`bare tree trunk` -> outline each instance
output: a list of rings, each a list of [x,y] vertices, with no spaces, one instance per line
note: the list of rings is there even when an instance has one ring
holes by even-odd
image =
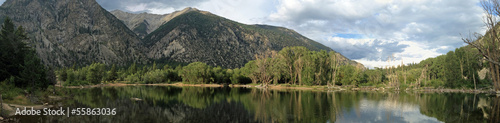
[[[299,73],[294,72],[292,78],[294,81],[293,80],[291,84],[295,85],[297,82],[297,74]],[[294,70],[295,72],[295,67]]]
[[[322,80],[321,79],[321,75],[323,66],[322,68],[321,66],[319,72],[315,73],[316,80],[316,84],[320,85]]]
[[[424,75],[424,79],[423,77],[424,81],[424,85],[427,86],[427,85],[428,81],[427,83],[428,78],[427,80],[428,77],[426,77],[428,67],[428,63],[425,68]]]
[[[332,68],[332,73],[331,77],[332,81],[332,86],[335,87],[336,80],[334,79],[336,79],[336,75],[338,68],[339,63],[338,62],[336,55],[337,54],[331,54],[334,56],[330,56],[331,58],[331,64],[334,64],[331,66],[335,66]]]
[[[464,76],[463,74],[464,74],[463,70],[464,72],[463,68],[463,64],[462,61],[463,63],[463,58],[460,58],[459,60],[461,73],[459,74],[462,76],[460,76],[463,80]]]
[[[402,69],[402,74],[404,74],[403,78],[404,76],[404,83],[406,86],[406,70],[404,68],[405,65],[404,64],[403,59],[401,63]]]
[[[473,76],[474,86],[475,90],[477,90],[476,85],[475,74],[473,72]]]
[[[295,79],[293,75],[293,70],[292,65],[294,64],[290,65],[289,63],[289,69],[290,79],[291,79],[289,83],[289,84],[294,83],[295,83]]]
[[[499,91],[499,78],[498,67],[497,65],[493,65],[492,70],[493,70],[491,75],[493,76],[493,80],[495,91]]]
[[[397,73],[395,68],[394,73],[396,74],[395,79],[395,85],[399,90],[400,85],[398,71]]]
[[[335,78],[336,80],[336,74],[337,70],[334,71],[332,77],[333,75],[332,80],[332,86],[335,87],[336,82]]]
[[[298,78],[299,85],[302,85],[302,75],[303,63],[302,58],[298,57],[300,58],[295,62],[296,66],[295,69],[296,67],[296,71]]]
[[[495,74],[497,73],[495,69],[495,65],[491,62],[489,62],[490,68],[490,75],[493,82],[493,86],[496,91],[497,89],[497,76]],[[493,58],[491,51],[490,53],[490,49],[486,49],[488,50],[486,51],[488,55],[488,56],[492,56]],[[492,37],[491,34],[490,37]]]

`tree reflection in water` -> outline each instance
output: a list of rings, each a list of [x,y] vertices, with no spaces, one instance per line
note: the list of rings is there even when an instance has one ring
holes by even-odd
[[[493,104],[492,109],[490,112],[491,112],[490,122],[495,123],[499,123],[500,121],[500,98],[497,94],[496,98],[491,99],[493,100],[492,103]]]
[[[70,98],[61,102],[52,102],[62,107],[79,108],[117,108],[117,116],[45,116],[41,117],[29,116],[14,116],[24,122],[35,122],[39,121],[52,122],[180,122],[282,122],[500,122],[500,97],[481,94],[439,93],[413,93],[377,92],[329,91],[285,90],[279,90],[236,88],[170,87],[166,86],[133,86],[129,87],[112,87],[85,89],[67,89]],[[135,101],[130,98],[139,98],[143,101]]]

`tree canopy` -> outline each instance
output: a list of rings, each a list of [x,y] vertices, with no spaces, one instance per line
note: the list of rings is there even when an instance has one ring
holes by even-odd
[[[29,40],[22,26],[15,28],[15,25],[9,17],[6,17],[0,31],[0,66],[2,66],[0,69],[0,81],[4,81],[8,84],[12,84],[20,88],[45,89],[49,85],[55,83],[49,81],[51,77],[46,75],[55,75],[53,74],[49,74],[47,69],[41,62],[37,55],[35,50],[27,45],[24,41]]]

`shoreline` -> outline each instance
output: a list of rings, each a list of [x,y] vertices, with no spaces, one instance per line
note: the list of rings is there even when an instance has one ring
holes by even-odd
[[[270,85],[263,87],[262,85],[246,84],[248,85],[232,84],[185,84],[181,82],[173,83],[149,84],[127,84],[117,82],[119,83],[110,83],[94,85],[78,86],[64,86],[56,85],[56,87],[63,88],[85,88],[108,87],[113,87],[136,86],[164,86],[187,87],[199,87],[222,88],[226,87],[235,88],[254,88],[276,90],[305,90],[325,92],[329,92],[344,91],[353,92],[357,91],[362,92],[371,92],[394,93],[405,92],[428,93],[455,93],[478,94],[487,94],[499,97],[500,93],[494,91],[490,89],[487,90],[483,89],[478,90],[470,89],[456,89],[436,88],[424,87],[416,89],[417,88],[408,88],[399,90],[398,88],[385,87],[363,86],[359,87],[345,86],[341,86],[329,87],[325,85],[319,86],[310,86],[290,85],[286,84]],[[3,103],[3,109],[9,112],[6,117],[1,117],[0,121],[8,121],[14,114],[15,108],[23,108],[25,107],[30,108],[32,107],[36,110],[54,107],[46,103],[42,105],[23,105]],[[49,98],[57,99],[58,97],[54,96]]]
[[[210,87],[214,88],[219,87],[223,87],[225,86],[233,88],[265,88],[275,90],[317,90],[321,91],[326,90],[349,91],[377,91],[375,92],[382,91],[412,91],[428,93],[475,93],[496,94],[500,94],[500,92],[496,92],[490,89],[488,90],[480,89],[476,90],[472,89],[461,89],[439,88],[431,88],[427,87],[417,88],[406,88],[405,90],[401,90],[390,87],[345,87],[341,86],[329,87],[325,85],[319,86],[312,86],[294,85],[292,86],[283,84],[273,85],[268,85],[268,87],[263,87],[260,85],[252,85],[230,84],[226,85],[222,84],[187,84],[180,82],[175,83],[171,83],[151,84],[137,84],[115,83],[99,84],[95,85],[77,86],[64,86],[56,85],[56,87],[69,88],[83,88],[106,87],[111,87],[134,86],[164,86],[187,87]]]

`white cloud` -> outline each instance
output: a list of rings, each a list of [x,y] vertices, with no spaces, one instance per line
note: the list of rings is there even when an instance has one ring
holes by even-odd
[[[154,8],[148,9],[149,13],[156,14],[162,14],[171,13],[175,11],[175,9],[171,7],[166,7],[168,8]]]
[[[346,43],[352,45],[358,45],[369,44],[367,45],[372,46],[374,41],[374,39],[358,39],[350,38],[334,37],[329,37],[328,41],[330,41],[338,43]]]
[[[135,12],[142,11],[146,11],[147,9],[147,4],[143,3],[140,4],[136,5],[134,5],[126,6],[125,9],[129,11]]]
[[[246,24],[260,24],[266,22],[266,18],[270,13],[274,11],[273,9],[275,4],[273,1],[267,0],[250,0],[252,1],[244,0],[210,0],[201,3],[195,7],[205,11],[208,11],[217,15]]]
[[[355,39],[351,38],[333,37],[329,37],[325,43],[325,45],[331,47],[344,55],[349,57],[354,60],[363,60],[367,61],[371,60],[376,61],[383,61],[387,60],[387,56],[390,56],[402,52],[407,49],[408,45],[393,41],[389,40],[384,40],[365,38]],[[376,64],[372,64],[372,68],[373,66]],[[364,64],[369,62],[362,63]]]
[[[438,48],[431,49],[430,50],[428,45],[416,42],[406,41],[402,41],[398,43],[400,44],[409,46],[405,48],[404,48],[402,52],[400,52],[392,54],[394,56],[394,60],[389,61],[385,61],[388,59],[382,60],[375,60],[363,58],[361,59],[353,59],[365,65],[366,67],[371,68],[377,67],[381,68],[386,67],[401,65],[402,64],[417,63],[428,58],[435,57],[440,55],[442,54],[438,52],[438,50],[443,49],[447,49],[450,47],[446,46],[442,46]]]
[[[166,14],[171,13],[175,11],[175,8],[167,6],[162,3],[155,2],[152,2],[148,3],[144,3],[129,5],[125,6],[125,10],[127,11],[134,12],[145,12],[155,14]]]
[[[485,33],[481,19],[482,9],[477,5],[478,1],[463,0],[455,1],[415,0],[400,1],[384,0],[373,1],[365,0],[344,0],[338,1],[316,0],[281,0],[276,12],[269,15],[269,20],[295,30],[340,52],[349,58],[354,59],[368,66],[374,67],[375,66],[381,67],[387,65],[384,59],[393,54],[398,57],[398,65],[403,60],[407,63],[420,61],[430,57],[434,57],[447,52],[463,45],[460,34],[467,34],[470,32],[476,32]],[[376,45],[363,44],[366,39],[355,38],[351,39],[335,36],[339,33],[348,34],[361,34],[363,38],[381,41]],[[366,51],[372,51],[377,53],[367,55],[361,55],[358,53],[368,53]],[[393,43],[390,45],[383,45],[384,42]],[[322,23],[310,23],[318,21]],[[401,47],[400,45],[409,46],[407,47]],[[378,57],[373,59],[372,55]]]

